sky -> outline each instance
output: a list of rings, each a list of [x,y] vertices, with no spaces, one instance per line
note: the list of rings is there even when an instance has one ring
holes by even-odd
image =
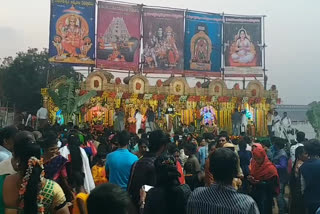
[[[320,33],[320,18],[319,14],[320,0],[219,0],[169,0],[127,0],[127,2],[137,3],[141,3],[152,6],[161,6],[212,12],[230,14],[253,15],[266,15],[266,42],[267,46],[266,53],[266,64],[268,80],[268,89],[275,83],[279,91],[279,95],[282,100],[283,104],[308,104],[315,100],[320,100],[320,41],[318,36]],[[49,40],[49,32],[50,0],[9,0],[11,1],[0,0],[0,2],[5,2],[0,8],[0,58],[8,56],[14,56],[17,51],[26,51],[28,47],[35,48],[48,48]]]

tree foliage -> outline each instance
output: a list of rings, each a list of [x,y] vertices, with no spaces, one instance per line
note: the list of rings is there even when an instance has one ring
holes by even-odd
[[[310,108],[307,112],[307,116],[310,123],[314,129],[316,133],[318,139],[320,136],[320,102],[311,102],[313,103],[309,104]]]
[[[41,106],[41,88],[45,88],[47,83],[63,75],[76,78],[80,76],[74,71],[73,67],[64,65],[52,64],[48,61],[49,57],[47,49],[38,52],[38,49],[30,49],[25,52],[19,52],[15,58],[9,57],[3,59],[0,68],[0,84],[2,87],[2,100],[5,99],[11,104],[15,104],[18,111],[29,111],[34,112]],[[0,97],[1,95],[1,88],[0,90]]]
[[[76,94],[76,89],[78,89],[78,87],[77,83],[73,78],[69,78],[66,82],[65,84],[61,84],[57,89],[49,89],[49,94],[56,106],[61,110],[66,122],[70,121],[73,115],[79,115],[80,113],[80,109],[84,104],[90,100],[90,98],[96,96],[97,92],[95,91],[91,91],[86,94],[80,96]]]

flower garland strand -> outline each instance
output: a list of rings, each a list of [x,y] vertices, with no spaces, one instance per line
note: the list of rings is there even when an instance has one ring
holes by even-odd
[[[44,184],[44,172],[43,161],[42,159],[40,160],[35,157],[31,157],[28,161],[28,167],[26,171],[26,173],[22,180],[21,186],[19,192],[19,209],[22,210],[23,210],[24,206],[24,197],[26,190],[26,188],[30,179],[32,172],[34,167],[38,165],[41,167],[42,171],[40,175],[40,190],[37,199],[38,213],[40,214],[44,214],[45,212],[44,206],[43,203],[44,198],[42,190],[44,188],[42,188]]]

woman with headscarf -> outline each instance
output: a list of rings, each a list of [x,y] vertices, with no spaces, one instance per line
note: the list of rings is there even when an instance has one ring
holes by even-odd
[[[250,176],[249,174],[248,179],[252,186],[252,191],[251,193],[257,204],[261,214],[272,214],[273,197],[279,194],[279,178],[278,173],[276,167],[272,164],[268,158],[264,149],[261,144],[254,144],[252,154],[253,158],[250,165],[251,169]]]

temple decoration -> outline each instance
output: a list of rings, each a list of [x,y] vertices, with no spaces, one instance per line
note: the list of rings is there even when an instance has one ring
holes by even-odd
[[[125,120],[129,130],[135,130],[135,120],[134,116],[136,109],[140,110],[141,114],[145,116],[148,109],[151,108],[155,113],[158,127],[168,131],[174,131],[180,129],[182,124],[188,125],[193,122],[199,131],[201,126],[206,126],[221,130],[225,130],[231,133],[232,129],[232,125],[231,116],[235,108],[244,111],[251,115],[249,121],[249,132],[257,136],[265,136],[267,133],[267,125],[266,116],[268,111],[279,101],[278,96],[278,92],[274,86],[269,90],[265,90],[262,84],[258,80],[250,81],[245,89],[240,89],[239,84],[235,84],[233,88],[229,89],[224,81],[220,79],[205,82],[201,84],[197,83],[194,87],[191,88],[184,77],[171,77],[163,82],[159,78],[154,85],[150,85],[148,79],[144,76],[138,74],[127,78],[123,81],[117,77],[115,81],[111,81],[114,77],[110,73],[100,70],[90,74],[85,82],[81,83],[79,95],[83,95],[91,91],[96,91],[97,95],[91,98],[81,109],[81,114],[79,121],[95,124],[101,124],[106,127],[112,127],[116,108],[123,108],[126,117]],[[56,119],[58,110],[48,93],[47,89],[43,89],[41,93],[50,113],[50,118],[53,123]],[[62,78],[52,82],[49,87],[52,89],[56,88],[66,80]],[[147,125],[145,121],[142,126]]]

